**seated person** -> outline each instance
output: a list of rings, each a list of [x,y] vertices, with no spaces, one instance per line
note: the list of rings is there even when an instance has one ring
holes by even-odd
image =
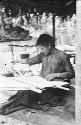
[[[56,79],[60,79],[58,78],[65,80],[65,79],[69,79],[74,78],[75,74],[71,63],[70,62],[68,55],[61,51],[55,48],[55,44],[53,39],[50,35],[46,34],[42,34],[37,41],[37,42],[36,46],[37,44],[38,53],[41,53],[36,56],[25,60],[15,60],[15,63],[20,63],[32,65],[42,63],[42,68],[41,73],[40,75],[44,78],[45,78],[50,81]]]
[[[37,56],[30,58],[29,58],[25,60],[15,60],[15,63],[25,63],[31,65],[42,63],[42,69],[40,75],[42,77],[48,80],[48,81],[57,80],[67,81],[75,77],[75,74],[72,66],[68,57],[68,55],[61,51],[55,48],[55,42],[52,37],[48,34],[41,34],[38,39],[36,44],[37,48],[39,54]],[[10,109],[12,109],[16,108],[18,106],[22,105],[26,107],[37,108],[35,109],[40,109],[40,106],[38,105],[42,105],[50,103],[50,104],[57,105],[58,102],[62,100],[62,99],[65,95],[66,91],[65,90],[61,90],[57,88],[47,88],[40,94],[39,94],[30,90],[19,91],[9,99],[10,101],[13,100],[13,103],[10,103],[6,106],[2,106],[5,107],[1,109],[1,113],[4,114],[11,112]],[[7,112],[6,111],[7,108]],[[8,110],[9,108],[9,112]]]

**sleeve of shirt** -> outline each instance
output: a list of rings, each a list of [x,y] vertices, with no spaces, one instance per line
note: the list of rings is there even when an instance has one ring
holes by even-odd
[[[38,64],[42,62],[42,56],[40,55],[36,55],[38,56],[35,56],[31,58],[29,58],[28,63],[30,65]]]

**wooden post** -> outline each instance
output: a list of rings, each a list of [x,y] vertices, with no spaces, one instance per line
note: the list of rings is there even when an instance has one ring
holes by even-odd
[[[38,15],[36,13],[36,29],[38,29]]]
[[[81,125],[81,0],[77,0],[76,5],[76,12],[77,26],[77,42],[76,57],[76,125]]]
[[[42,15],[39,15],[39,27],[41,30],[41,21]]]
[[[52,20],[53,24],[53,37],[55,41],[55,13],[53,12]]]
[[[28,26],[30,23],[30,12],[28,12],[27,15],[26,19],[27,17]]]

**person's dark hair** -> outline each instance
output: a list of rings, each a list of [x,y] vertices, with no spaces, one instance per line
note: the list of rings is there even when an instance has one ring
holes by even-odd
[[[38,39],[36,44],[37,46],[41,45],[45,47],[46,47],[50,45],[53,47],[55,47],[55,42],[53,38],[53,37],[48,34],[41,34]]]

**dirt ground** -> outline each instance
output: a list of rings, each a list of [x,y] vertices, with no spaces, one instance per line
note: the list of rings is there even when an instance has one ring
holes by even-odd
[[[4,124],[5,125],[17,125],[15,124],[20,125],[20,124],[23,125],[46,125],[44,124],[49,125],[55,125],[53,124],[57,125],[61,125],[59,124],[66,125],[74,125],[75,123],[76,122],[72,119],[69,119],[70,115],[67,120],[63,118],[62,118],[57,114],[58,112],[59,111],[55,110],[54,114],[40,111],[35,110],[23,109],[21,110],[20,110],[16,112],[6,116],[0,116],[0,125]],[[61,115],[61,112],[60,113]]]

